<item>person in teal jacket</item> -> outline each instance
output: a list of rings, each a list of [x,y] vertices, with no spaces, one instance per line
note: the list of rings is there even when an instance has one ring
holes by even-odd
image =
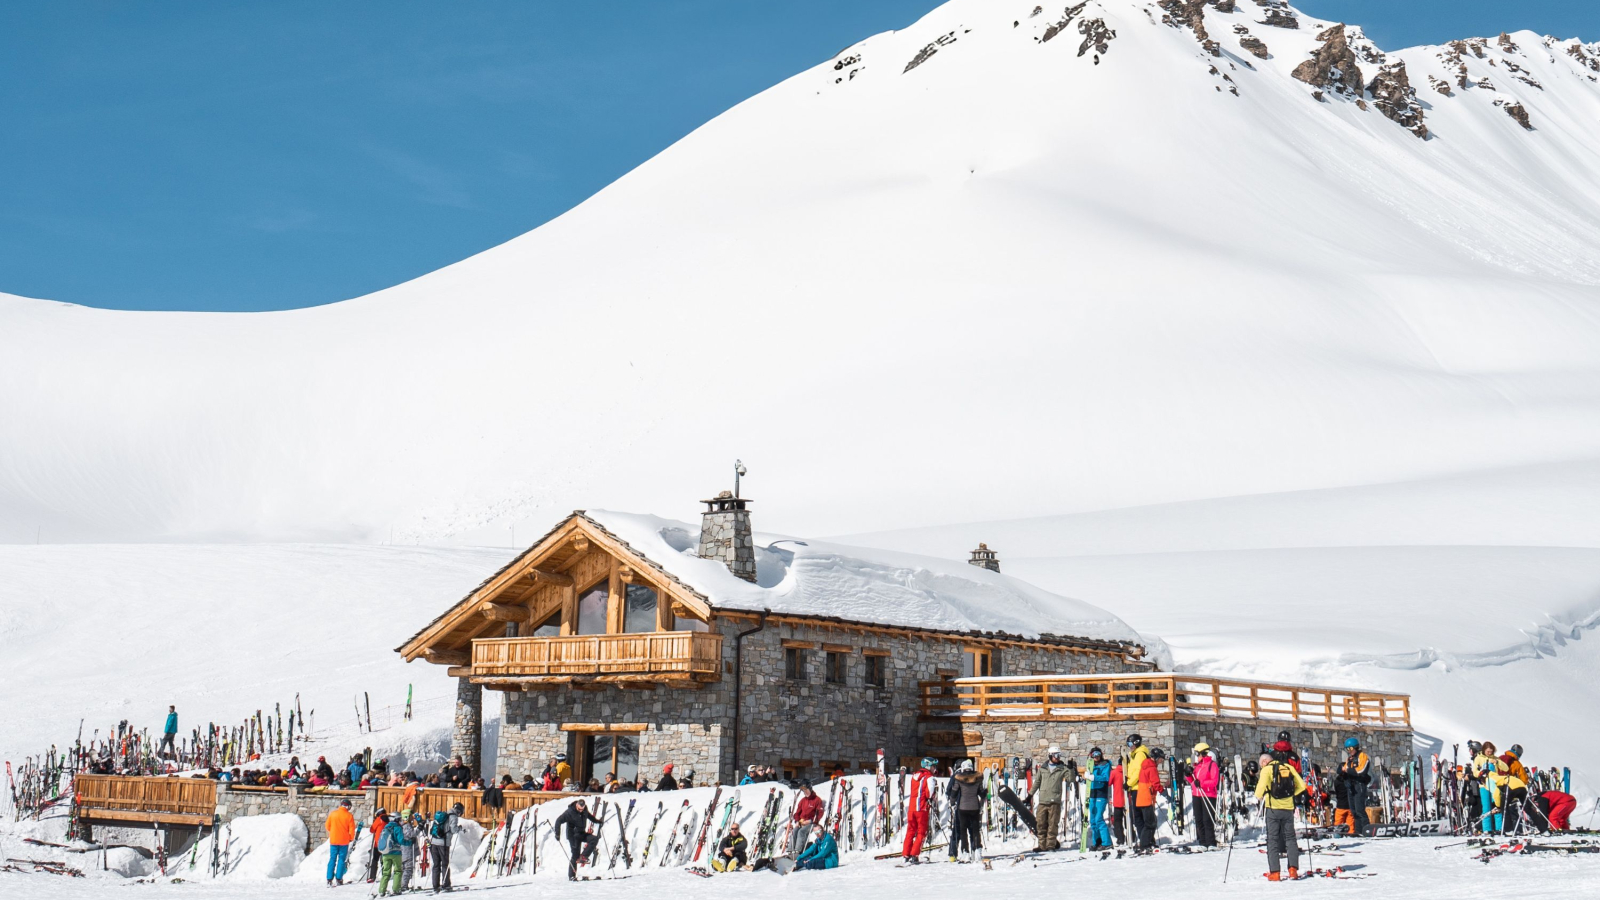
[[[819,826],[813,832],[813,841],[796,860],[795,869],[819,870],[836,868],[838,864],[838,848],[834,837]]]
[[[157,750],[157,755],[160,756],[164,753],[169,753],[176,756],[175,741],[178,729],[178,716],[174,705],[172,705],[166,718],[162,741]]]

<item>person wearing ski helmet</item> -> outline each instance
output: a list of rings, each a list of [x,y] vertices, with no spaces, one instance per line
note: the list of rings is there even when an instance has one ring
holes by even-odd
[[[1520,745],[1513,745],[1512,749],[1499,757],[1502,768],[1500,779],[1494,784],[1498,789],[1498,803],[1504,815],[1504,832],[1515,833],[1523,819],[1527,802],[1529,775],[1519,760],[1521,749]]]
[[[1361,749],[1359,739],[1350,736],[1344,743],[1346,757],[1341,763],[1335,777],[1342,785],[1342,790],[1348,801],[1351,821],[1351,834],[1358,837],[1365,836],[1370,823],[1366,812],[1371,781],[1370,760]]]
[[[1048,852],[1060,849],[1058,836],[1064,788],[1070,771],[1061,758],[1061,747],[1052,745],[1048,749],[1047,761],[1036,772],[1032,797],[1036,824],[1036,852]]]
[[[1125,782],[1130,810],[1130,823],[1136,839],[1135,852],[1148,852],[1155,848],[1155,797],[1160,788],[1159,769],[1152,762],[1149,748],[1145,747],[1140,734],[1131,734],[1127,739],[1128,750],[1123,763]]]
[[[455,832],[450,814],[442,809],[435,812],[426,829],[428,854],[431,860],[431,886],[434,893],[451,890],[450,851]]]
[[[964,851],[971,858],[975,858],[982,850],[981,825],[983,805],[990,798],[972,759],[963,760],[951,780],[948,789],[948,795],[951,807],[955,810],[954,831],[949,842],[949,854],[951,861],[958,861]]]
[[[1089,823],[1089,850],[1109,850],[1112,845],[1111,831],[1106,820],[1112,785],[1112,767],[1100,747],[1093,747],[1089,752],[1089,760],[1085,777],[1088,783]]]
[[[1280,881],[1280,859],[1287,854],[1288,875],[1291,880],[1298,879],[1298,846],[1296,840],[1294,821],[1296,798],[1308,789],[1299,772],[1288,764],[1286,752],[1275,749],[1268,763],[1264,765],[1255,789],[1255,796],[1261,800],[1265,812],[1269,871],[1265,876],[1272,881]]]
[[[907,864],[921,864],[920,855],[928,833],[932,790],[931,781],[938,762],[931,758],[922,758],[918,772],[912,778],[905,803],[906,833],[903,841],[902,856]]]
[[[1215,825],[1217,817],[1218,794],[1221,781],[1220,766],[1212,754],[1210,745],[1202,741],[1193,747],[1195,759],[1187,779],[1192,792],[1195,820],[1196,842],[1203,847],[1216,847]]]

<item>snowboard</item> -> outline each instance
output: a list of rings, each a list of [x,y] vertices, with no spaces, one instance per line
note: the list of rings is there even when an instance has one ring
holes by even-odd
[[[1000,788],[997,795],[1017,813],[1018,817],[1028,828],[1030,833],[1037,833],[1037,823],[1033,813],[1008,784]]]

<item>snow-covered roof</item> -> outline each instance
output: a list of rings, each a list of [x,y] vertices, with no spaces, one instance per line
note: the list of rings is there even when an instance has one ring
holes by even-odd
[[[1030,639],[1049,637],[1145,644],[1144,639],[1114,614],[1086,602],[1050,593],[1020,580],[958,561],[760,533],[754,534],[758,581],[752,584],[733,575],[721,562],[697,556],[699,525],[647,515],[597,510],[577,512],[719,609],[838,619],[854,622],[946,632],[987,632]]]

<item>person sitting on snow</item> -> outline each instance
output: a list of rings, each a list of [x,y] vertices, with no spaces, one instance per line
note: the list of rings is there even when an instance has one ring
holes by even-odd
[[[838,864],[838,849],[836,840],[819,824],[813,830],[811,843],[796,860],[795,869],[820,870],[836,868]]]
[[[736,871],[742,868],[750,868],[747,854],[748,842],[741,832],[737,821],[729,824],[727,833],[718,844],[715,855],[710,866],[718,872]]]

